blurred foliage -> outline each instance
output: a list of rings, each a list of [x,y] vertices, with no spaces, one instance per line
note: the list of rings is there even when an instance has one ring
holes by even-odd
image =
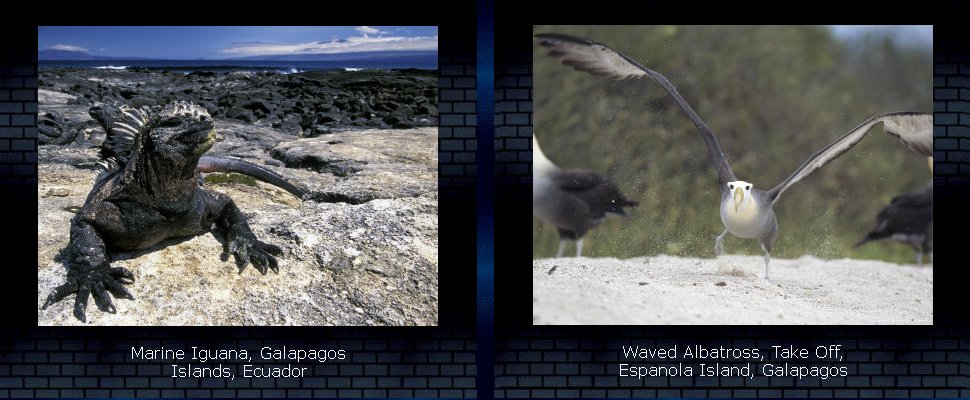
[[[616,49],[667,76],[714,131],[737,176],[766,191],[782,181],[810,155],[873,115],[898,111],[932,112],[932,52],[930,48],[900,47],[886,37],[871,35],[847,42],[835,38],[826,27],[736,26],[536,26],[533,31],[563,33],[589,38]],[[658,85],[649,79],[614,82],[564,67],[534,41],[534,131],[547,156],[563,169],[583,168],[601,172],[614,179],[628,196],[641,202],[626,218],[612,217],[585,237],[584,256],[621,258],[662,254],[712,258],[714,238],[724,230],[718,212],[720,194],[705,144],[687,117]],[[925,158],[910,151],[878,128],[852,150],[788,190],[775,208],[780,234],[772,255],[783,259],[810,255],[825,259],[846,257],[914,263],[911,247],[893,242],[871,243],[859,249],[851,248],[873,225],[877,212],[896,195],[919,188],[932,178]],[[559,238],[553,227],[533,219],[533,257],[549,257],[555,254]],[[729,254],[762,254],[757,241],[728,236],[724,247]]]

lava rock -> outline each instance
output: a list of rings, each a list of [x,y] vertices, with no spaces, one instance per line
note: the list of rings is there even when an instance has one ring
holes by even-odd
[[[259,121],[293,135],[316,135],[349,129],[431,126],[438,124],[436,72],[419,70],[313,71],[293,74],[198,71],[187,74],[147,69],[107,70],[68,68],[41,68],[39,85],[45,89],[73,96],[70,104],[89,105],[99,101],[117,101],[136,106],[164,104],[176,100],[194,101],[206,108],[213,117],[223,117],[251,123]],[[300,116],[299,122],[291,123],[284,120],[289,113]]]
[[[229,108],[226,112],[226,117],[229,118],[251,123],[257,120],[252,110],[236,106]]]
[[[140,95],[132,97],[130,103],[132,107],[139,108],[143,106],[147,106],[151,107],[158,104],[156,100],[152,98],[145,96],[141,96]]]
[[[60,112],[55,110],[42,114],[38,119],[38,142],[40,145],[53,144],[64,144],[69,143],[77,137],[78,131],[69,126],[68,121]]]

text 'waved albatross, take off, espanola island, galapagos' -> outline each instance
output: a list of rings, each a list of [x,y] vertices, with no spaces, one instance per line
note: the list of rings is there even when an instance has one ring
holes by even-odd
[[[715,135],[672,84],[663,75],[604,45],[582,38],[561,34],[536,34],[540,45],[550,49],[549,55],[559,58],[563,64],[588,73],[617,80],[636,79],[646,76],[660,85],[677,103],[695,125],[707,146],[717,174],[721,193],[720,216],[726,229],[715,240],[715,251],[718,256],[723,254],[723,240],[728,231],[740,238],[758,239],[764,251],[765,279],[768,279],[770,252],[777,236],[778,226],[772,207],[789,187],[843,154],[864,138],[873,127],[882,122],[886,132],[896,136],[911,149],[927,156],[932,155],[932,115],[927,113],[892,113],[872,117],[812,155],[786,179],[769,191],[758,190],[750,183],[738,180],[725,157]]]
[[[576,240],[576,256],[581,257],[583,244],[582,237],[592,228],[605,222],[607,212],[625,216],[624,207],[635,206],[639,203],[627,199],[619,189],[617,185],[606,177],[590,170],[562,170],[544,155],[534,135],[533,137],[533,215],[541,220],[556,226],[560,236],[560,242],[556,257],[562,257],[567,239]]]

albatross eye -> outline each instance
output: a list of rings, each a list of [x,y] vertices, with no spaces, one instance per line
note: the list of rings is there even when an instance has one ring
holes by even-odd
[[[750,190],[751,189],[751,185],[747,185],[746,190]]]
[[[733,184],[729,184],[729,189],[733,189],[732,190],[734,189],[734,185]]]

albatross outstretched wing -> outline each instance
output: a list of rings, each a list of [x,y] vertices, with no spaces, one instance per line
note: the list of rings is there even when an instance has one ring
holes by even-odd
[[[888,133],[899,138],[901,142],[907,146],[910,150],[928,157],[932,157],[933,153],[933,115],[929,113],[897,113],[904,117],[885,119],[883,129]]]
[[[588,73],[616,80],[639,78],[645,76],[655,81],[670,94],[695,125],[706,144],[718,175],[721,190],[726,190],[726,183],[737,180],[715,136],[704,121],[699,117],[689,104],[665,76],[646,67],[634,60],[605,45],[586,39],[562,34],[542,33],[536,35],[540,45],[550,49],[549,54],[560,59],[563,64]]]
[[[879,123],[883,123],[885,132],[898,137],[909,148],[921,154],[931,155],[933,144],[932,131],[933,119],[932,114],[924,113],[900,112],[874,116],[815,153],[784,181],[768,192],[768,198],[772,203],[777,202],[783,192],[792,185],[810,175],[818,169],[842,155],[858,143]]]

